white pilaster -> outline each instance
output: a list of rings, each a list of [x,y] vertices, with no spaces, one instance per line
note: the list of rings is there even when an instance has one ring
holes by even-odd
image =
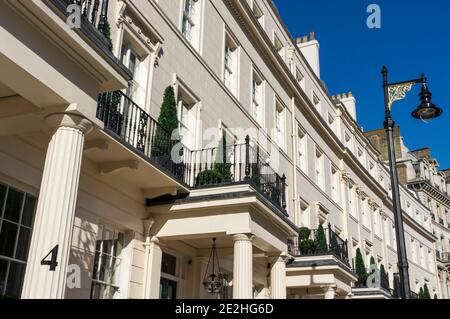
[[[270,276],[271,280],[271,293],[272,299],[286,299],[286,256],[279,256],[270,258],[271,266],[272,264]]]
[[[145,256],[146,256],[144,272],[144,284],[143,288],[144,290],[143,299],[159,299],[159,295],[161,272],[162,254],[162,250],[159,241],[155,236],[151,240],[147,240],[145,246],[146,252]]]
[[[51,114],[46,118],[47,122],[54,131],[48,146],[33,232],[22,294],[22,298],[35,299],[59,299],[64,298],[73,224],[78,190],[85,135],[92,129],[92,123],[80,115],[65,113]],[[56,257],[57,265],[53,272],[48,265],[41,265],[41,261],[58,245],[58,251]],[[50,256],[45,260],[51,260]]]
[[[253,299],[253,252],[252,248],[253,246],[252,242],[254,238],[254,235],[248,234],[239,234],[233,236],[234,242],[233,278],[233,299]]]

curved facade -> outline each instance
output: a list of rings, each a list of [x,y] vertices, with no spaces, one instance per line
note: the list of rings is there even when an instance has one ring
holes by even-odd
[[[397,259],[389,174],[382,153],[356,123],[357,101],[350,92],[331,97],[320,78],[319,44],[313,33],[293,40],[271,1],[261,0],[81,1],[79,29],[67,23],[69,0],[43,1],[3,1],[0,12],[0,40],[0,67],[7,71],[0,75],[0,102],[4,111],[0,115],[0,203],[2,207],[0,237],[8,239],[0,252],[0,295],[29,298],[202,298],[308,298],[395,298]],[[436,253],[446,251],[439,243],[438,225],[421,195],[409,181],[401,189],[413,295],[426,285],[433,297],[448,298],[442,283],[442,261]],[[173,93],[180,139],[174,141],[160,114],[162,101]],[[366,283],[355,272],[358,250],[367,269],[373,258],[377,269],[384,268],[382,277]],[[208,261],[214,243],[221,268],[217,270]],[[222,280],[218,288],[212,290],[209,275],[220,273]],[[48,118],[66,119],[49,123]],[[305,242],[315,244],[305,250]]]

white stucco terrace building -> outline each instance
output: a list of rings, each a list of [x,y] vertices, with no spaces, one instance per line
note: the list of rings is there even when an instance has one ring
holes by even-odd
[[[0,5],[0,296],[18,298],[216,298],[203,285],[214,238],[222,272],[227,283],[220,293],[221,298],[395,298],[397,259],[389,174],[378,152],[356,122],[356,100],[350,92],[331,97],[320,78],[319,44],[314,35],[292,38],[271,0],[3,0]],[[415,215],[404,212],[406,238],[417,243],[416,253],[419,259],[410,259],[410,281],[415,294],[426,284],[431,294],[446,297],[439,285],[431,212],[408,187],[401,187],[401,195]],[[166,87],[174,88],[182,144],[175,142],[157,122]],[[358,279],[353,270],[358,247],[367,267],[372,256],[378,267],[384,265],[387,275],[378,288],[355,284]],[[311,253],[296,248],[299,227],[315,229],[324,226],[328,249]],[[81,28],[72,28],[67,22],[67,7],[72,4],[81,5]],[[213,175],[223,135],[227,137],[221,176]]]

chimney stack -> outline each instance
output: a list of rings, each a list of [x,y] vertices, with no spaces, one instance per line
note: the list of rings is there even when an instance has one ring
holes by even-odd
[[[320,69],[319,50],[320,46],[317,40],[314,32],[310,32],[310,34],[302,37],[297,38],[297,45],[300,50],[315,73],[320,80]]]
[[[352,93],[353,92],[347,92],[349,93],[337,94],[337,96],[333,96],[333,100],[337,102],[341,102],[344,106],[355,122],[357,122],[356,109],[356,100]]]

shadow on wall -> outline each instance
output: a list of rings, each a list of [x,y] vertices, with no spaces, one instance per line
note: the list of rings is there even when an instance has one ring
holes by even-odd
[[[98,227],[96,225],[89,221],[76,217],[75,225],[73,231],[72,245],[69,258],[68,277],[65,298],[68,299],[90,299],[91,286],[94,264],[95,251]],[[78,266],[80,271],[80,277],[76,274]]]

